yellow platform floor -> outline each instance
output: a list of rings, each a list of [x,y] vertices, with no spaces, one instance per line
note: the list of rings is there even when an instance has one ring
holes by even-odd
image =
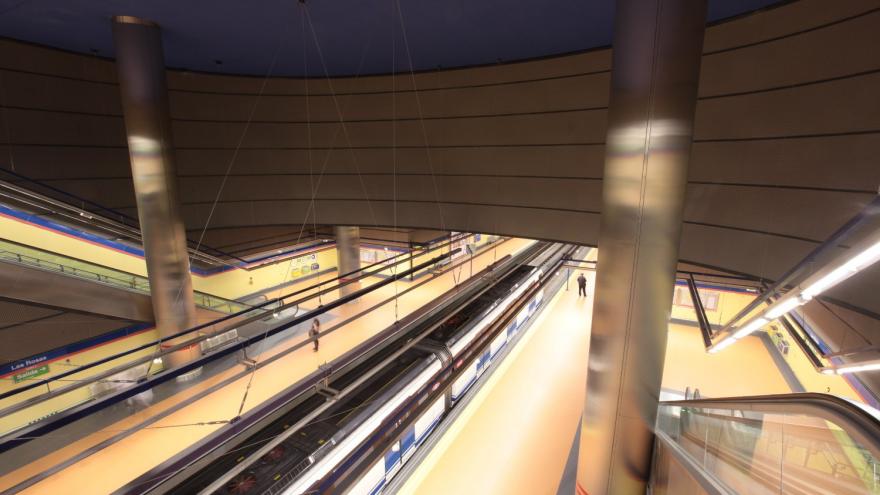
[[[502,363],[401,489],[401,495],[423,495],[461,493],[519,495],[556,494],[568,459],[584,404],[592,304],[592,274],[588,273],[590,298],[578,298],[575,290],[558,293],[513,352]],[[716,355],[706,354],[698,327],[670,323],[663,383],[664,389],[683,392],[686,387],[699,388],[704,396],[711,397],[792,393],[765,345],[754,335]],[[825,376],[811,371],[817,380]]]
[[[401,489],[400,495],[467,494],[520,494],[539,495],[556,493],[583,409],[592,307],[593,272],[585,272],[588,279],[588,297],[578,297],[576,281],[579,271],[573,271],[570,277],[570,289],[561,289],[539,316],[527,333],[487,381]]]
[[[224,425],[199,423],[231,419],[237,415],[250,377],[246,376],[177,410],[146,428],[141,429],[35,484],[20,493],[30,494],[69,493],[105,494],[113,492]],[[320,365],[338,357],[351,348],[389,326],[395,319],[395,304],[386,303],[360,318],[342,326],[322,338],[319,352],[313,352],[310,346],[302,347],[259,369],[255,374],[242,412],[245,413],[316,369]],[[236,367],[209,379],[187,391],[157,403],[129,418],[9,474],[0,479],[0,490],[6,489],[42,472],[113,435],[126,430],[241,371],[243,367]],[[452,269],[432,279],[420,287],[399,297],[396,315],[401,318],[421,307],[455,286],[455,281],[468,276],[470,267],[466,264],[461,268]],[[334,320],[326,322],[322,331],[333,330],[333,324],[369,308],[411,286],[409,282],[398,282],[380,288],[352,303],[333,310]],[[512,239],[474,256],[474,272],[481,270],[497,258],[520,251],[535,241]],[[275,355],[305,340],[305,335],[287,340],[263,353],[259,358]]]

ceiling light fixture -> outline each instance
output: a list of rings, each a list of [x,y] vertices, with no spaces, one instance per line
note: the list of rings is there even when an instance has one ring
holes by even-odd
[[[734,333],[732,337],[737,340],[741,339],[749,335],[771,321],[766,318],[762,317],[757,317],[747,324],[740,328]]]
[[[880,241],[876,241],[824,275],[808,278],[804,284],[806,288],[799,291],[795,291],[771,304],[766,310],[757,317],[737,329],[728,338],[723,338],[709,348],[708,352],[714,354],[728,347],[738,340],[752,333],[771,321],[781,317],[862,270],[869,267],[880,260]],[[831,373],[840,373],[854,372],[844,370],[864,371],[880,369],[880,364],[864,365],[872,367],[851,366],[844,368],[831,368]]]
[[[877,242],[855,256],[839,267],[809,285],[802,293],[802,297],[808,300],[813,298],[829,289],[876,262],[880,259],[880,242]]]
[[[872,362],[868,363],[848,365],[835,368],[829,368],[822,370],[822,373],[830,375],[835,374],[841,375],[846,374],[867,371],[873,371],[880,370],[880,362]]]
[[[709,353],[713,354],[717,353],[735,343],[737,339],[731,337],[721,341],[714,346],[709,350]]]
[[[791,297],[784,300],[780,301],[773,305],[766,311],[765,316],[768,320],[774,320],[796,308],[805,302],[799,297]]]

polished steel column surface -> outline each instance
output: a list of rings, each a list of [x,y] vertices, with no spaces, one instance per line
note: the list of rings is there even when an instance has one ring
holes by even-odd
[[[350,276],[341,278],[340,282],[355,278],[359,275],[358,273],[350,274],[360,268],[360,236],[359,227],[345,226],[337,226],[333,228],[336,241],[338,274],[341,276],[351,274]],[[360,285],[357,281],[341,287],[341,295],[347,295],[359,289]]]
[[[578,461],[578,492],[593,495],[644,493],[650,470],[654,426],[663,371],[668,322],[674,286],[706,14],[706,0],[618,0],[612,51],[612,70],[598,257],[598,268],[588,367],[587,386]]]
[[[154,23],[129,16],[118,16],[113,19],[113,34],[116,53],[116,62],[135,193],[149,279],[155,320],[160,336],[171,335],[194,325],[196,320],[185,229],[179,208],[164,62],[160,30]],[[194,350],[183,350],[170,355],[170,365],[176,366],[187,361]]]

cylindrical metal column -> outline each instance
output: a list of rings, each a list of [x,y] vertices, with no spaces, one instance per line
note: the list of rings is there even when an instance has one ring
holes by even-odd
[[[593,495],[643,494],[650,471],[654,426],[664,363],[668,324],[675,278],[706,13],[706,0],[618,0],[612,51],[612,70],[596,285],[588,368],[586,399],[582,421],[578,465],[578,492]]]
[[[157,25],[149,21],[127,16],[118,16],[113,18],[113,34],[116,53],[116,62],[135,193],[149,279],[155,320],[161,336],[171,335],[194,325],[196,320],[185,229],[179,209],[164,61],[160,31]],[[191,349],[171,354],[165,365],[177,366],[187,361],[195,351]]]
[[[335,226],[334,233],[336,239],[337,257],[337,265],[341,283],[357,277],[360,273],[352,273],[360,268],[360,242],[359,227],[345,226]],[[342,296],[352,293],[360,288],[359,282],[353,282],[342,287],[340,291]]]

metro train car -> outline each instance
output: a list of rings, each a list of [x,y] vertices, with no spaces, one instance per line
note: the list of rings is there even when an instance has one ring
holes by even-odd
[[[544,292],[542,288],[528,304],[518,313],[516,318],[503,332],[499,333],[480,357],[471,364],[463,374],[456,379],[446,397],[438,398],[416,421],[397,442],[392,445],[392,450],[370,468],[367,472],[347,493],[371,495],[380,493],[385,485],[414,453],[438,424],[449,409],[462,398],[481,375],[488,370],[500,351],[507,345],[535,312],[543,299]],[[461,337],[450,348],[455,358],[466,346],[489,324],[483,322],[492,322],[505,309],[522,294],[526,287],[535,282],[543,272],[539,270],[531,277],[506,299],[493,309],[491,314],[482,319],[470,329],[466,329]],[[288,491],[289,495],[300,492]]]
[[[269,490],[273,493],[296,494],[322,492],[322,487],[343,462],[355,462],[359,448],[403,407],[414,407],[416,395],[439,386],[440,376],[452,369],[461,370],[444,395],[435,399],[391,446],[383,457],[372,464],[347,492],[354,494],[379,494],[385,485],[424,442],[446,414],[468,391],[482,374],[486,372],[496,360],[500,351],[504,349],[537,311],[544,299],[544,287],[540,288],[501,331],[481,351],[477,359],[471,359],[465,369],[461,358],[482,334],[488,328],[542,278],[544,273],[563,258],[563,248],[559,247],[551,257],[519,268],[518,282],[504,294],[499,294],[492,305],[462,324],[459,316],[450,326],[453,335],[446,335],[442,327],[431,335],[430,341],[421,347],[433,350],[420,365],[409,370],[396,385],[388,388],[360,413],[350,428],[340,431],[310,457],[311,465],[283,490]]]

